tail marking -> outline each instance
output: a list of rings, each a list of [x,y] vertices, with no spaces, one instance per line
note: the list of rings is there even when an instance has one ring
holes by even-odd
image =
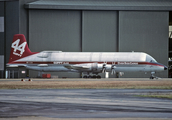
[[[20,45],[19,46],[20,40],[21,39],[18,39],[14,42],[13,42],[11,47],[14,48],[13,54],[21,57],[23,54],[25,50],[26,42],[24,42]],[[20,54],[16,52],[17,50],[20,51]]]

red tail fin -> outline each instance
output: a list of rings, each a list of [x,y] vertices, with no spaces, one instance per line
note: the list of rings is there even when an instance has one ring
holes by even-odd
[[[32,53],[28,47],[25,37],[23,34],[16,34],[15,36],[14,34],[13,41],[11,47],[11,51],[10,55],[9,62],[10,63],[14,61],[33,54],[35,53]]]

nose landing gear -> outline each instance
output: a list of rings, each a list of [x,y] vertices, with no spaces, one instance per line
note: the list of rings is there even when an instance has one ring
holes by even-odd
[[[155,76],[154,77],[155,72],[151,72],[150,80],[151,79],[161,79],[159,77]]]

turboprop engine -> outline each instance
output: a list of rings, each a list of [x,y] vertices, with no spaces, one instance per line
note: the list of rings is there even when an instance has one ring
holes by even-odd
[[[103,64],[93,63],[91,65],[91,70],[95,72],[96,71],[101,71],[103,68]]]
[[[100,72],[104,73],[107,72],[111,72],[111,74],[116,74],[115,70],[116,68],[116,66],[114,65],[110,65],[105,63],[101,64],[95,63],[89,63],[91,64],[86,64],[74,65],[76,68],[78,65],[78,69],[79,67],[85,69],[87,71],[91,71],[95,73]]]

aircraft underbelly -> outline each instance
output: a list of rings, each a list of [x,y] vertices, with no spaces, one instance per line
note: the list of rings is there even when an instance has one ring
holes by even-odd
[[[39,65],[27,65],[26,68],[32,70],[41,71],[54,72],[75,72],[77,71],[70,70],[66,68],[62,65],[50,65],[43,67],[45,66],[41,67],[37,66]]]
[[[27,65],[26,68],[31,70],[42,71],[47,71],[62,72],[101,72],[101,69],[94,70],[94,71],[90,69],[69,69],[65,67],[63,66],[65,65],[53,65],[49,64],[46,66],[41,66],[41,67],[37,65],[35,65],[29,64],[31,65]],[[136,71],[140,71],[138,72],[145,71],[152,71],[150,70],[149,70],[151,68],[147,67],[144,65],[134,65],[136,66],[129,65],[125,66],[127,65],[122,65],[118,66],[118,64],[115,69],[116,72],[123,72]],[[110,68],[105,70],[108,72],[111,72],[111,69]],[[148,70],[147,68],[148,68],[149,68]]]
[[[164,69],[164,68],[159,66],[145,65],[138,65],[134,66],[119,66],[116,68],[116,72],[153,72],[151,71],[156,72],[163,71]]]
[[[131,72],[129,71],[134,72],[139,72],[144,71],[144,69],[145,65],[119,65],[121,66],[116,66],[116,67],[115,71],[118,72]]]

